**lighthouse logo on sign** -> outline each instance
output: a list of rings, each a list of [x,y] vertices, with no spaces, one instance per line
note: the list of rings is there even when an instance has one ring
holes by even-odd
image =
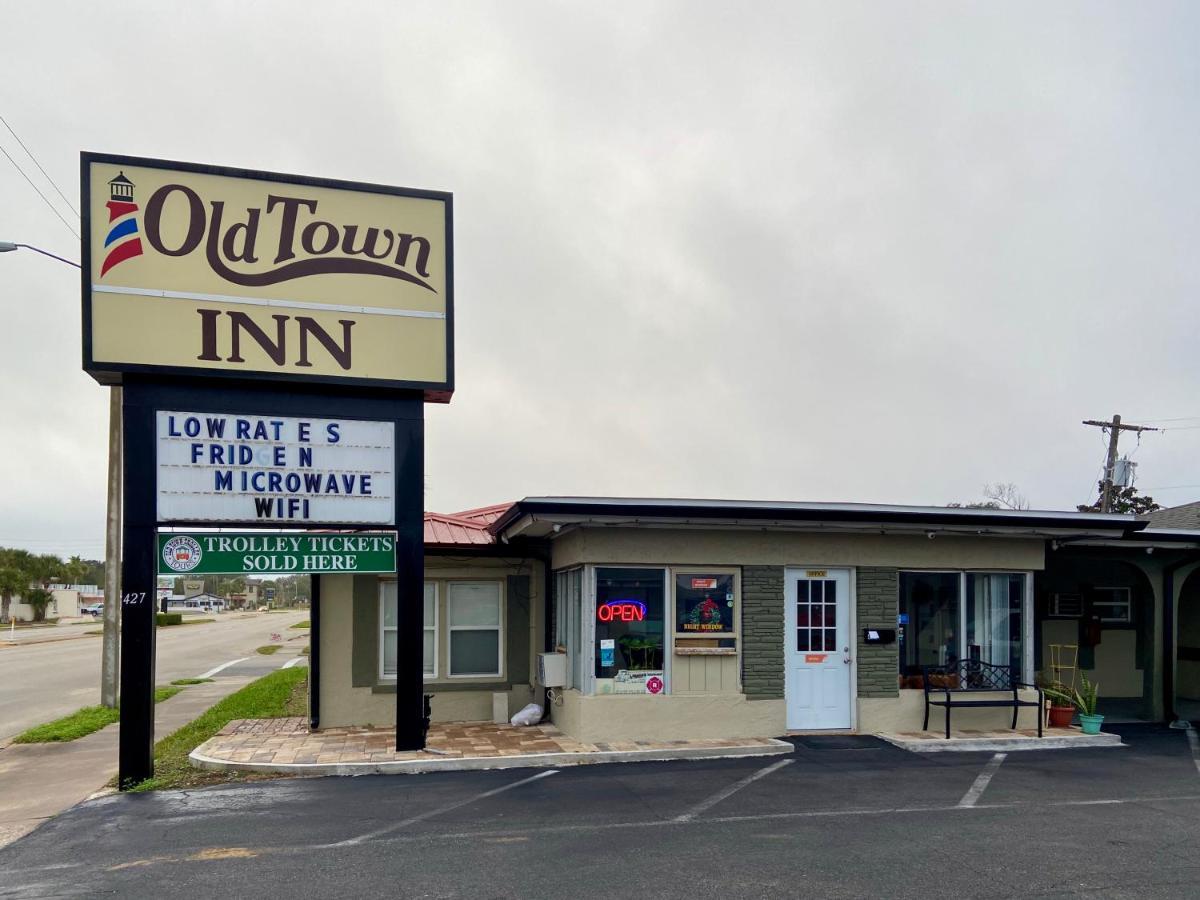
[[[142,255],[143,251],[137,218],[138,206],[134,201],[133,194],[134,184],[121,172],[109,181],[110,199],[106,204],[109,215],[109,229],[104,242],[105,255],[100,274],[102,278],[111,269],[125,260]]]
[[[171,539],[164,544],[162,553],[164,562],[169,569],[178,572],[187,572],[195,569],[201,559],[203,552],[199,542],[188,536],[182,535]]]

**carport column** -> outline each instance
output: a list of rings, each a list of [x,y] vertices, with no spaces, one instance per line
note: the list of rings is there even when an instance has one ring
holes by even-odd
[[[156,564],[155,445],[156,434],[155,411],[143,385],[127,381],[123,393],[123,494],[121,634],[119,761],[118,784],[122,790],[153,776]]]
[[[395,506],[397,537],[396,551],[397,573],[397,614],[396,747],[398,751],[421,750],[426,745],[423,724],[423,519],[424,490],[423,459],[423,401],[418,394],[406,411],[413,417],[396,421],[395,460],[396,483]]]

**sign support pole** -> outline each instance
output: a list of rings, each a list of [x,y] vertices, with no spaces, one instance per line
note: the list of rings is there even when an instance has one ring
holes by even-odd
[[[123,393],[123,454],[124,472],[132,474],[123,481],[123,534],[121,616],[120,716],[118,786],[123,790],[153,776],[156,578],[156,516],[154,472],[156,427],[154,410],[141,385],[127,381]]]
[[[397,604],[397,620],[396,747],[398,751],[422,750],[425,746],[425,732],[422,721],[424,688],[423,665],[424,552],[423,535],[424,474],[424,406],[417,395],[410,406],[413,419],[398,419],[395,444]]]

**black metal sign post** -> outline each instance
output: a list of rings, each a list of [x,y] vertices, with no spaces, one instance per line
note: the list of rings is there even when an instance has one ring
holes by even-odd
[[[423,451],[423,418],[419,418],[402,434],[398,431],[396,436],[397,586],[397,620],[396,747],[398,751],[422,750],[426,744],[423,724],[423,561],[423,508],[424,504]],[[417,402],[417,409],[423,417],[423,405]]]
[[[396,745],[401,751],[424,748],[422,639],[423,631],[423,397],[419,391],[358,390],[349,395],[337,386],[298,385],[287,391],[247,384],[214,384],[189,379],[153,380],[126,375],[123,403],[124,527],[120,745],[118,782],[124,790],[153,775],[155,632],[158,527],[186,524],[160,520],[157,511],[156,458],[158,410],[182,409],[205,413],[391,421],[394,429],[394,503],[398,591]],[[378,530],[379,524],[322,522],[320,530]],[[237,528],[304,528],[304,521],[239,523]],[[351,612],[328,603],[314,603],[313,616],[346,616]],[[229,526],[228,522],[188,522],[195,527]],[[320,648],[312,647],[310,665],[317,666]],[[319,641],[320,624],[314,621],[312,638]]]
[[[123,494],[121,634],[119,763],[118,783],[122,791],[153,776],[155,640],[156,636],[156,602],[155,414],[144,389],[130,383],[123,392]]]

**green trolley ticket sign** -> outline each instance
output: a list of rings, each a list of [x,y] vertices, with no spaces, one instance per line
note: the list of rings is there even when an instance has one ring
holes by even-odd
[[[344,534],[298,534],[251,532],[196,533],[158,534],[158,571],[160,575],[277,574],[392,573],[396,571],[395,532],[379,532]]]

